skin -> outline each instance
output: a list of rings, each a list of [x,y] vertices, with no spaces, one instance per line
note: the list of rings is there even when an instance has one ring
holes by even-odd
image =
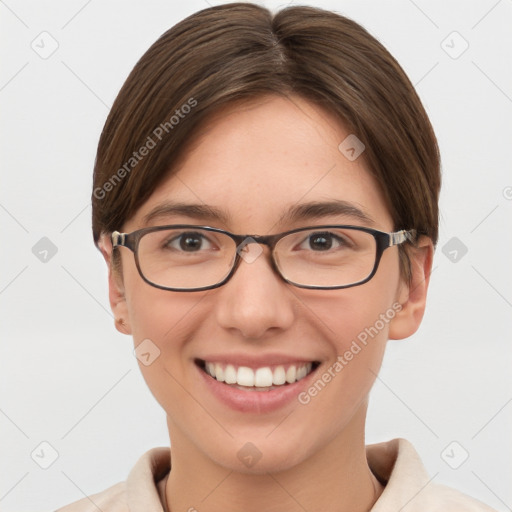
[[[269,263],[267,247],[253,263],[242,262],[232,279],[221,288],[200,292],[171,292],[151,287],[139,277],[131,251],[121,248],[122,276],[110,273],[110,302],[120,331],[133,336],[135,346],[148,337],[162,353],[150,366],[138,365],[153,395],[166,411],[171,447],[172,470],[166,484],[166,498],[172,511],[186,511],[193,507],[201,511],[358,511],[369,510],[383,490],[369,469],[365,453],[364,428],[369,392],[380,367],[387,340],[406,338],[416,331],[423,316],[433,250],[430,239],[421,238],[416,249],[411,249],[412,283],[401,280],[397,247],[386,249],[373,280],[361,286],[339,290],[305,290],[287,284],[274,273]],[[152,225],[179,223],[210,225],[243,235],[276,233],[303,226],[334,222],[367,225],[351,217],[330,217],[283,224],[277,221],[295,203],[341,199],[351,202],[373,219],[372,228],[393,232],[392,220],[380,191],[365,166],[363,156],[351,162],[336,148],[349,132],[326,111],[298,97],[285,98],[272,96],[221,110],[204,126],[199,139],[184,157],[177,172],[165,179],[143,206],[121,229],[126,233],[144,227],[143,216],[165,200],[204,204],[223,209],[229,216],[227,223],[178,216],[155,219]],[[305,406],[295,401],[274,412],[262,414],[236,412],[217,400],[200,381],[194,359],[215,349],[215,353],[284,354],[321,362],[316,374],[320,376],[350,347],[351,341],[397,302],[403,308],[333,380]],[[249,441],[263,454],[258,463],[248,469],[236,454]],[[105,235],[100,245],[110,269],[111,244]]]

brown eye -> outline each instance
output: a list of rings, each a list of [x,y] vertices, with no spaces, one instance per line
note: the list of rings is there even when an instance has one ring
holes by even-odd
[[[166,243],[166,246],[172,249],[178,250],[186,252],[198,252],[198,251],[211,248],[211,245],[204,235],[196,232],[186,232],[175,237],[171,240]]]
[[[306,250],[321,251],[327,251],[331,249],[340,247],[344,245],[344,241],[338,236],[333,233],[329,232],[317,232],[309,235],[302,243],[299,247]]]

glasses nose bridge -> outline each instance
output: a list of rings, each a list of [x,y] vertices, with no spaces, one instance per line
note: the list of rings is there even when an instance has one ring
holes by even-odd
[[[236,235],[232,237],[235,241],[236,245],[237,261],[236,266],[237,268],[241,258],[248,262],[252,263],[256,258],[248,258],[244,257],[243,252],[248,249],[248,245],[252,244],[263,245],[269,247],[269,255],[268,255],[271,267],[274,271],[282,277],[275,261],[274,250],[276,245],[283,236],[278,235]],[[261,248],[261,252],[258,256],[263,252],[263,248]]]
[[[275,246],[280,239],[280,235],[236,235],[232,237],[236,244],[236,257],[234,263],[234,268],[232,269],[231,278],[237,270],[242,260],[246,263],[253,263],[264,252],[262,247],[260,253],[257,252],[252,256],[248,254],[246,256],[244,249],[249,245],[254,244],[267,246],[269,249],[269,253],[267,259],[271,269],[279,278],[284,279],[278,267],[274,257],[274,250]]]
[[[244,246],[252,244],[266,245],[272,252],[279,238],[275,235],[237,235],[235,240],[238,247],[242,245]]]

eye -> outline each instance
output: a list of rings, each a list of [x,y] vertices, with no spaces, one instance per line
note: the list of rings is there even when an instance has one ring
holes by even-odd
[[[208,239],[202,234],[197,232],[185,232],[172,238],[166,242],[165,246],[172,249],[187,252],[197,252],[204,250],[212,249],[212,245]]]
[[[317,251],[327,251],[332,249],[336,249],[347,245],[346,240],[335,234],[330,232],[316,232],[309,235],[299,246],[300,249],[310,250]]]

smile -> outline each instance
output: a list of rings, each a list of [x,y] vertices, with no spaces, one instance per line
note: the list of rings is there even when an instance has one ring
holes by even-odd
[[[301,362],[293,364],[265,366],[254,368],[246,366],[239,366],[218,362],[197,360],[198,366],[208,375],[217,381],[236,388],[247,391],[268,391],[292,384],[301,380],[308,376],[320,363],[314,361],[305,363]]]

